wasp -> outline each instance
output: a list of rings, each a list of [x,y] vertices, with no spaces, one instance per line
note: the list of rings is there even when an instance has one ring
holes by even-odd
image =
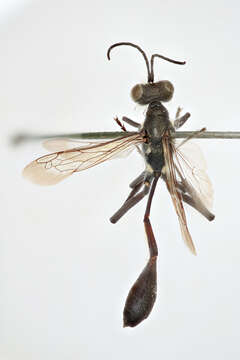
[[[92,141],[87,145],[72,139],[53,139],[45,142],[45,146],[50,150],[55,152],[43,156],[33,161],[24,168],[23,175],[32,182],[42,185],[53,185],[58,183],[73,174],[88,169],[136,148],[145,161],[145,167],[143,171],[135,180],[130,183],[131,192],[119,210],[110,219],[111,223],[115,223],[146,196],[148,196],[147,204],[143,220],[149,248],[149,260],[128,294],[123,313],[123,325],[132,327],[136,326],[149,316],[156,300],[157,288],[157,266],[158,249],[150,220],[150,213],[152,201],[156,186],[160,178],[164,181],[173,203],[179,222],[183,240],[192,253],[197,253],[188,228],[183,202],[189,204],[211,222],[215,217],[211,212],[213,197],[213,189],[209,178],[206,172],[206,163],[198,147],[190,142],[190,138],[204,131],[205,129],[200,130],[177,144],[176,137],[176,132],[190,117],[189,112],[181,116],[179,108],[174,121],[170,120],[168,111],[163,104],[172,99],[174,91],[174,85],[169,80],[154,81],[154,61],[156,57],[175,64],[184,65],[185,62],[176,61],[158,54],[153,54],[149,60],[146,54],[138,45],[128,42],[122,42],[111,45],[107,52],[107,56],[109,60],[112,49],[119,46],[130,46],[136,48],[143,56],[147,70],[147,82],[143,84],[136,84],[131,91],[131,97],[135,103],[147,106],[146,114],[143,124],[138,123],[126,117],[122,117],[122,121],[137,129],[135,131],[104,142]],[[118,123],[124,132],[126,128],[117,118]]]

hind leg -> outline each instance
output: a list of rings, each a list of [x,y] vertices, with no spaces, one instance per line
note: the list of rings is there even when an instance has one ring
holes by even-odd
[[[150,189],[150,186],[152,182],[152,175],[149,175],[144,172],[134,180],[130,185],[132,189],[128,197],[124,203],[121,207],[110,219],[111,223],[116,223],[124,214],[139,202],[147,195]],[[143,187],[142,191],[138,191]]]
[[[110,219],[110,220],[112,223],[116,223],[124,214],[139,202],[148,194],[150,186],[150,183],[146,182],[142,191],[138,192],[135,196],[135,194],[143,184],[138,184],[132,191],[127,199],[121,207]]]

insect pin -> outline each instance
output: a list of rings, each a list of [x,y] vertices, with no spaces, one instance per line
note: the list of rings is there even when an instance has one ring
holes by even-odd
[[[181,117],[179,108],[174,123],[170,121],[168,112],[163,103],[169,101],[173,96],[174,88],[171,82],[167,80],[154,82],[154,59],[159,58],[175,64],[182,65],[186,62],[179,62],[158,54],[153,54],[149,60],[143,50],[137,45],[127,42],[113,44],[108,50],[107,55],[110,61],[110,54],[113,48],[124,45],[136,48],[143,56],[147,69],[147,83],[135,85],[132,89],[131,94],[133,100],[140,105],[147,105],[146,115],[142,125],[126,117],[121,118],[124,122],[136,128],[136,132],[125,132],[125,127],[117,120],[123,131],[117,138],[99,143],[91,141],[91,144],[82,146],[81,142],[70,139],[56,139],[45,141],[45,146],[49,149],[56,152],[38,158],[25,167],[23,174],[26,178],[37,184],[46,185],[56,184],[74,173],[82,171],[113,158],[127,150],[137,148],[145,160],[145,169],[130,185],[131,191],[128,197],[121,207],[109,220],[114,224],[129,210],[148,195],[147,205],[143,220],[149,248],[149,260],[128,294],[123,313],[123,322],[124,326],[134,327],[148,317],[156,300],[157,278],[156,262],[158,254],[158,250],[150,220],[150,213],[153,196],[159,177],[165,182],[172,199],[179,222],[182,236],[185,243],[192,253],[197,254],[188,228],[183,203],[184,202],[193,207],[210,221],[214,219],[211,209],[213,197],[213,192],[211,183],[206,172],[206,167],[203,157],[196,146],[193,151],[199,155],[196,162],[189,151],[189,138],[200,136],[205,129],[193,133],[180,143],[176,143],[175,139],[177,133],[176,129],[180,128],[190,116],[189,112]]]

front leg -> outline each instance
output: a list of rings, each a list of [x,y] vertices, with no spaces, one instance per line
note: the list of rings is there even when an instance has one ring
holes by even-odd
[[[134,127],[139,128],[140,128],[141,124],[136,122],[132,120],[127,117],[122,117],[122,121],[123,121]]]

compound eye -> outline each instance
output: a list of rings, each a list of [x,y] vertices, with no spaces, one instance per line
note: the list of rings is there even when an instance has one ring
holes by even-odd
[[[134,86],[131,91],[131,96],[134,101],[138,103],[140,100],[141,102],[141,100],[143,96],[143,92],[144,86],[147,86],[143,84],[138,84]]]
[[[172,97],[174,92],[174,88],[171,82],[166,80],[165,81],[161,81],[154,83],[142,84],[138,84],[133,87],[131,91],[131,95],[133,100],[138,103],[142,105],[145,105],[150,103],[155,100],[164,102],[169,101]]]

